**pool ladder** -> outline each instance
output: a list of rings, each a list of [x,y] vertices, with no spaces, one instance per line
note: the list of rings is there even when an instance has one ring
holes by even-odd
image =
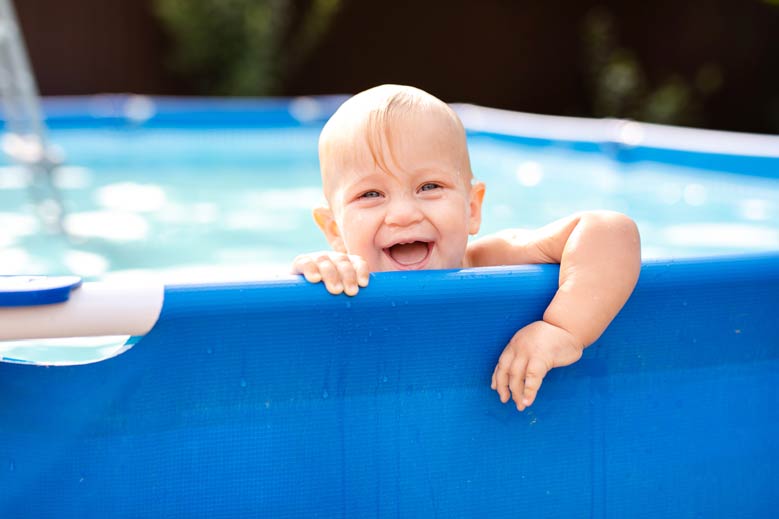
[[[0,0],[0,100],[2,108],[2,120],[5,126],[1,141],[2,149],[12,161],[22,167],[37,212],[45,229],[50,232],[64,233],[65,212],[61,197],[54,181],[54,173],[63,161],[63,153],[49,144],[35,79],[29,61],[11,0]]]

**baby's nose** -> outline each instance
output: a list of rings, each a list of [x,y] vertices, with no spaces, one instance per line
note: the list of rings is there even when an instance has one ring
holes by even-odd
[[[387,207],[387,212],[385,218],[386,225],[407,226],[421,220],[423,214],[416,201],[409,197],[398,197],[391,200]]]

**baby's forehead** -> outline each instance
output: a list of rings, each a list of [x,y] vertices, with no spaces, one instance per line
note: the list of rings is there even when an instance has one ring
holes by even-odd
[[[431,161],[456,165],[457,169],[470,169],[465,136],[445,121],[435,118],[422,122],[418,115],[427,120],[426,114],[395,114],[395,116],[379,122],[370,120],[354,121],[320,143],[320,157],[323,173],[329,173],[328,169],[334,168],[338,170],[349,169],[396,171],[401,170],[412,171]]]
[[[391,110],[372,109],[353,113],[351,117],[340,117],[331,119],[322,131],[319,144],[320,158],[324,160],[344,160],[355,162],[388,154],[392,155],[405,144],[412,147],[416,143],[440,149],[448,154],[467,154],[467,149],[464,129],[454,113],[446,105],[442,107],[434,105],[402,105]]]
[[[396,170],[400,162],[407,167],[414,167],[416,158],[422,155],[434,155],[440,160],[448,159],[470,179],[470,168],[464,128],[458,117],[449,106],[433,96],[415,88],[392,85],[383,85],[359,94],[345,102],[325,125],[320,136],[319,147],[321,172],[324,184],[331,184],[345,170]]]

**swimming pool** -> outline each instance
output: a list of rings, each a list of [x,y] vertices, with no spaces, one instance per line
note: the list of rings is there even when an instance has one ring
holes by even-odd
[[[535,405],[523,414],[500,404],[489,386],[489,375],[499,352],[516,329],[540,316],[556,287],[557,267],[549,265],[449,271],[375,274],[368,289],[355,298],[336,297],[291,275],[257,280],[301,249],[323,247],[309,222],[308,207],[318,199],[315,156],[297,147],[313,145],[320,121],[337,100],[211,104],[149,101],[103,98],[49,105],[60,117],[53,133],[75,168],[61,179],[71,205],[73,244],[38,235],[24,208],[5,213],[4,269],[36,265],[46,272],[78,271],[88,277],[120,269],[123,279],[146,267],[158,278],[188,281],[166,286],[158,323],[134,347],[116,357],[94,364],[51,368],[0,363],[0,515],[119,516],[514,516],[529,511],[542,516],[768,516],[775,510],[779,473],[779,319],[779,255],[776,245],[778,163],[776,139],[693,132],[660,147],[677,130],[614,122],[547,119],[459,106],[473,136],[475,170],[491,187],[485,232],[517,219],[530,226],[587,204],[627,211],[641,226],[647,260],[634,295],[606,333],[572,366],[550,372]],[[165,171],[155,150],[168,150],[188,160]],[[21,187],[6,187],[3,203],[18,209]],[[267,149],[291,151],[274,165],[260,160]],[[262,178],[263,191],[247,188],[246,166]],[[705,146],[753,151],[742,155],[711,153]],[[293,238],[291,223],[310,229]],[[546,185],[554,186],[548,199],[536,194]],[[245,281],[201,281],[235,276]],[[18,181],[5,169],[5,185]],[[146,181],[127,175],[140,170]],[[679,141],[699,151],[680,150]]]
[[[0,264],[4,273],[73,273],[92,278],[138,270],[154,270],[167,279],[253,277],[259,272],[286,271],[292,258],[301,252],[328,247],[311,219],[311,208],[322,202],[315,145],[321,125],[340,99],[297,100],[290,111],[284,102],[193,102],[128,98],[95,98],[49,102],[51,140],[64,150],[67,165],[56,176],[67,211],[71,239],[42,232],[30,202],[23,172],[12,166],[0,166]],[[779,250],[779,143],[766,143],[763,155],[734,165],[716,158],[697,163],[650,154],[634,145],[617,142],[631,137],[629,126],[601,121],[602,143],[583,143],[595,130],[585,128],[567,138],[512,136],[508,132],[484,131],[478,118],[497,119],[490,111],[458,107],[470,129],[469,145],[475,174],[488,185],[482,235],[506,228],[537,227],[581,209],[612,209],[629,214],[640,225],[644,258],[686,257]],[[733,137],[712,135],[709,139],[732,144]],[[574,128],[578,121],[567,120],[557,126]],[[523,129],[538,132],[538,125],[526,122]]]

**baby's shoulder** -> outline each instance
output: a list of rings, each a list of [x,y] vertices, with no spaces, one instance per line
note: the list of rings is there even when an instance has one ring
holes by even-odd
[[[503,230],[477,239],[469,243],[466,252],[465,265],[471,267],[531,263],[535,262],[535,255],[533,249],[534,238],[536,230],[517,228]]]

